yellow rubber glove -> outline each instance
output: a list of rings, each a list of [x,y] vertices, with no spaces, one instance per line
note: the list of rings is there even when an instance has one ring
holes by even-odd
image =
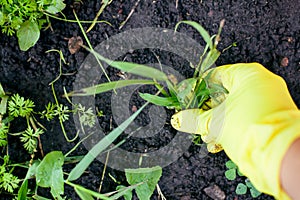
[[[282,190],[280,183],[280,168],[283,157],[291,144],[296,139],[300,137],[300,114],[288,91],[285,81],[280,77],[272,73],[258,63],[242,64],[227,65],[215,68],[210,79],[211,82],[223,85],[229,92],[224,101],[210,110],[206,111],[195,109],[185,110],[175,114],[172,118],[171,123],[174,128],[181,131],[191,133],[201,134],[203,140],[208,143],[208,151],[217,152],[223,148],[232,161],[236,163],[243,174],[248,177],[258,190],[271,195],[278,199],[282,200],[289,199],[288,195]]]

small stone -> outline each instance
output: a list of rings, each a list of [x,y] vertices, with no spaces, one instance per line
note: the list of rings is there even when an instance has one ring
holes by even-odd
[[[287,67],[289,63],[289,59],[286,57],[285,57],[281,60],[280,65],[280,66],[285,67]]]
[[[134,104],[131,109],[133,113],[137,111],[137,108]]]
[[[216,185],[212,185],[214,186],[210,186],[206,188],[204,188],[204,192],[210,197],[215,200],[224,200],[226,197],[225,193]]]
[[[74,54],[79,51],[79,50],[83,44],[83,41],[81,37],[79,36],[75,37],[75,36],[73,37],[68,39],[68,48],[71,54]]]

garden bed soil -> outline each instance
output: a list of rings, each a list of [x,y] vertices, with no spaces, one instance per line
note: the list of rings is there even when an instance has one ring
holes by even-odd
[[[269,1],[264,0],[242,1],[226,0],[222,1],[194,0],[185,1],[181,0],[176,1],[148,0],[140,1],[130,18],[120,31],[119,27],[135,5],[136,0],[121,0],[112,2],[104,11],[99,19],[109,21],[112,26],[102,23],[97,25],[87,34],[93,46],[95,46],[113,35],[135,28],[152,27],[173,29],[179,20],[192,20],[200,23],[212,34],[217,32],[221,19],[226,19],[218,49],[222,50],[231,45],[236,44],[224,52],[216,64],[219,65],[242,62],[259,62],[273,72],[283,77],[286,81],[290,92],[296,104],[300,106],[300,5],[297,0]],[[62,51],[68,64],[63,66],[63,72],[73,73],[78,71],[88,52],[82,49],[75,54],[69,54],[67,37],[79,36],[83,37],[77,23],[69,23],[51,19],[51,28],[41,32],[41,36],[37,44],[26,52],[20,52],[16,37],[9,37],[1,34],[0,71],[0,81],[6,91],[12,93],[17,93],[34,101],[38,110],[42,110],[49,101],[54,101],[49,83],[56,78],[59,72],[59,56],[55,53],[44,53],[48,50],[57,49]],[[216,185],[226,194],[226,199],[234,200],[253,199],[249,193],[240,196],[235,193],[235,188],[244,178],[240,177],[233,181],[228,181],[224,175],[226,169],[225,162],[230,159],[223,152],[216,154],[209,154],[204,157],[199,156],[201,147],[192,144],[188,150],[173,163],[163,168],[163,174],[159,183],[161,189],[167,200],[211,199],[204,188]],[[67,143],[62,133],[58,122],[41,121],[48,130],[41,138],[45,153],[55,150],[59,150],[65,153],[70,150],[77,141],[73,143]],[[79,19],[84,20],[92,20],[100,8],[100,1],[85,1],[81,4],[68,0],[64,13],[68,19],[74,19],[72,8],[76,9]],[[104,165],[98,161],[94,161],[87,171],[77,182],[85,187],[97,191],[100,183]],[[162,63],[169,66],[174,66],[178,71],[186,76],[190,76],[192,72],[188,64],[172,55],[164,52],[159,56]],[[108,168],[104,180],[102,188],[103,193],[113,191],[117,185],[108,175],[109,174],[125,185],[126,181],[123,172]],[[127,52],[123,57],[128,61],[143,63],[157,62],[153,52],[149,50],[142,51]],[[111,121],[112,112],[109,103],[96,101],[105,116],[99,118],[99,122],[105,131],[109,132],[111,126],[116,127],[116,123]],[[19,151],[21,144],[14,138],[10,138],[9,153],[14,162],[23,162],[30,159],[24,152]],[[70,92],[76,76],[71,75],[62,77],[54,84],[60,102],[67,103],[61,96],[63,92],[63,85]],[[152,148],[159,148],[159,145],[165,145],[163,136],[171,140],[175,133],[167,120],[162,133],[158,138],[151,140],[140,140],[148,144],[154,143]],[[187,26],[181,26],[179,30],[203,45],[204,42],[195,30]],[[71,119],[65,124],[66,130],[72,136],[77,131]],[[69,199],[79,199],[72,188],[66,187],[65,193]],[[149,123],[147,108],[142,117],[138,118],[138,122],[142,124]],[[133,97],[128,109],[131,110],[139,107],[141,103]],[[88,152],[82,144],[73,155],[82,155]],[[138,143],[132,142],[123,148],[139,149]],[[112,79],[117,78],[117,70],[110,70],[109,73]],[[38,194],[48,196],[48,190],[40,190]],[[263,195],[256,199],[273,199],[271,196]],[[106,94],[98,99],[110,99],[110,94]],[[160,199],[156,191],[150,199]],[[75,165],[67,165],[64,170],[69,171]],[[167,111],[168,119],[171,117],[172,111]],[[281,60],[288,61],[287,67]],[[22,174],[21,170],[16,169],[16,172]],[[84,24],[85,30],[90,25]]]

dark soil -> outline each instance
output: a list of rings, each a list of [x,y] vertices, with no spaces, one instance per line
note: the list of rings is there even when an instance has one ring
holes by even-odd
[[[265,0],[241,1],[227,0],[221,1],[201,0],[178,1],[177,8],[175,1],[145,0],[140,2],[131,17],[120,31],[119,26],[126,18],[137,1],[129,0],[112,1],[99,19],[107,20],[112,26],[105,24],[97,24],[88,35],[94,47],[109,37],[126,30],[145,27],[156,27],[174,29],[176,23],[181,20],[191,20],[199,22],[212,34],[217,32],[219,23],[222,19],[226,20],[219,46],[220,51],[234,43],[237,44],[223,53],[218,61],[217,65],[241,62],[258,62],[285,79],[291,94],[297,105],[300,106],[300,3],[296,0],[280,0],[269,1]],[[45,52],[51,49],[58,49],[62,51],[69,65],[63,65],[63,72],[77,72],[88,52],[81,49],[78,53],[71,55],[68,49],[68,41],[64,38],[69,38],[73,36],[82,36],[80,29],[76,23],[68,23],[51,19],[53,31],[49,29],[41,33],[41,37],[37,44],[27,52],[20,51],[15,37],[7,37],[1,33],[0,76],[0,81],[6,91],[19,94],[35,101],[38,110],[42,110],[49,101],[54,101],[49,83],[59,74],[59,54]],[[252,199],[250,194],[239,196],[235,194],[235,186],[245,178],[239,178],[235,181],[229,181],[224,177],[225,163],[228,159],[225,153],[209,154],[203,158],[199,157],[200,147],[192,145],[178,160],[163,168],[163,175],[159,183],[162,191],[167,199],[178,199],[182,200],[197,199],[211,199],[203,190],[209,186],[216,185],[225,192],[227,200],[240,199]],[[72,148],[75,143],[67,143],[64,138],[58,122],[51,122],[41,121],[49,130],[41,137],[45,153],[55,150],[59,150],[65,153]],[[150,148],[157,148],[173,138],[175,133],[167,121],[162,131],[156,139],[133,141],[123,147],[135,151],[141,151],[145,145]],[[77,182],[87,188],[97,190],[100,183],[103,167],[102,162],[94,161],[87,171]],[[82,20],[92,20],[100,7],[100,1],[85,1],[80,5],[76,4],[77,16]],[[110,93],[103,97],[97,97],[97,105],[106,115],[98,119],[103,130],[109,132],[112,113],[109,103]],[[173,66],[186,76],[190,75],[189,65],[182,67],[185,62],[170,54],[162,52],[160,58],[162,63],[169,66]],[[142,63],[157,62],[152,51],[146,50],[144,51],[136,51],[126,54],[126,60]],[[16,139],[10,138],[11,142],[10,151],[11,159],[18,163],[31,159],[19,150],[21,146]],[[75,76],[62,76],[55,85],[57,94],[63,94],[63,86],[71,92]],[[195,30],[187,26],[181,26],[179,30],[204,45],[199,35]],[[105,176],[102,191],[103,193],[113,191],[117,185],[110,177]],[[122,183],[126,184],[123,172],[108,168],[106,174],[110,174]],[[74,19],[72,11],[73,1],[68,0],[64,14],[70,19]],[[76,132],[72,119],[64,125],[71,138]],[[71,188],[67,187],[65,193],[69,199],[80,199]],[[146,110],[136,123],[145,124],[150,123]],[[133,105],[138,107],[142,104],[133,97],[128,109],[132,111]],[[72,155],[82,155],[88,152],[83,145]],[[117,70],[109,70],[110,76],[115,80]],[[49,196],[48,190],[39,190],[40,195]],[[273,199],[271,196],[263,195],[256,199]],[[159,199],[156,191],[151,199]],[[66,172],[74,167],[69,165],[65,167]],[[63,98],[59,98],[59,102],[66,103]],[[167,114],[169,119],[171,114],[168,110]],[[111,126],[115,127],[117,123],[113,122]],[[21,170],[15,169],[21,174]]]

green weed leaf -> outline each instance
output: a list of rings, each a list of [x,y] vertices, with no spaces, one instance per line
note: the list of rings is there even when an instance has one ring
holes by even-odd
[[[220,56],[220,52],[216,49],[211,49],[207,54],[205,58],[201,64],[200,71],[200,72],[204,72],[210,68],[216,61],[219,57]]]
[[[250,193],[253,198],[255,198],[261,195],[262,193],[256,189],[249,179],[247,179],[246,178],[245,183],[250,190]]]
[[[4,188],[4,190],[10,193],[13,193],[14,189],[18,188],[20,186],[18,185],[21,180],[17,177],[10,173],[6,173],[6,172],[0,175],[0,188]]]
[[[28,99],[26,100],[18,94],[14,94],[8,102],[8,109],[10,113],[13,117],[24,117],[28,116],[32,112],[34,107],[35,107],[34,102]]]
[[[5,92],[1,84],[0,85],[0,98],[4,97],[5,96]]]
[[[251,188],[250,191],[251,196],[254,198],[256,198],[262,194],[262,193],[255,188]]]
[[[246,194],[247,190],[247,186],[245,184],[241,183],[239,183],[236,188],[235,192],[237,193],[235,194],[241,195]]]
[[[155,95],[154,95],[147,93],[139,93],[140,97],[147,101],[149,101],[149,102],[159,106],[180,106],[180,104],[177,99],[178,98],[172,97],[162,97]]]
[[[168,79],[166,74],[163,72],[157,69],[144,65],[135,63],[119,61],[115,61],[105,58],[96,52],[85,47],[87,49],[97,58],[105,62],[109,65],[122,71],[138,75],[144,77],[146,77],[154,79],[161,81],[164,81]]]
[[[132,198],[132,189],[128,189],[128,188],[122,185],[118,185],[120,186],[117,186],[116,190],[121,191],[117,193],[119,194],[120,192],[124,198],[126,200],[131,200]],[[115,194],[113,197],[116,198]]]
[[[40,161],[34,161],[32,165],[29,168],[26,175],[24,180],[20,188],[19,187],[18,196],[18,200],[22,200],[26,199],[28,191],[28,179],[36,174],[36,169],[37,167],[40,163]]]
[[[228,169],[236,169],[237,167],[235,163],[232,161],[230,160],[226,162],[225,165]]]
[[[132,85],[136,85],[143,84],[141,85],[150,84],[155,84],[155,82],[151,80],[141,80],[138,79],[134,80],[122,80],[105,83],[101,84],[86,88],[81,89],[67,94],[67,96],[86,96],[98,94],[112,90]]]
[[[234,169],[230,169],[226,171],[225,172],[225,177],[229,180],[235,180],[236,178],[236,169],[232,168]]]
[[[1,98],[0,107],[0,115],[4,115],[6,113],[7,107],[8,96],[3,96],[1,97],[0,98]]]
[[[89,151],[77,165],[73,168],[68,177],[68,180],[71,181],[78,179],[84,172],[95,158],[102,152],[123,132],[138,115],[144,108],[147,104],[144,104],[141,108],[126,120],[119,126],[101,140],[90,150]]]
[[[209,34],[201,25],[196,22],[190,21],[181,21],[177,23],[175,27],[175,31],[177,30],[179,25],[183,23],[186,24],[190,25],[191,26],[197,30],[203,38],[206,43],[208,44],[210,49],[213,49],[213,43]]]
[[[84,191],[80,190],[80,189],[75,187],[75,191],[78,195],[80,198],[80,199],[85,200],[94,200],[93,196],[90,194]]]
[[[150,168],[128,169],[125,169],[125,173],[127,181],[130,185],[141,184],[136,187],[135,190],[139,199],[148,200],[149,200],[155,189],[155,187],[159,180],[162,174],[162,168],[158,166]]]
[[[18,192],[18,200],[22,200],[27,199],[28,185],[28,179],[25,179],[22,184]]]
[[[50,187],[51,189],[51,193],[54,197],[58,197],[62,194],[64,193],[64,182],[62,166],[64,162],[64,157],[61,151],[54,151],[49,153],[43,158],[43,159],[40,164],[36,169],[36,181],[38,186],[43,187]]]
[[[194,91],[197,80],[198,79],[193,78],[189,78],[182,81],[178,84],[177,91],[178,89],[177,98],[178,98],[180,102],[184,103],[184,101],[187,97],[189,99],[193,98],[194,95],[193,92]]]
[[[26,51],[31,47],[35,45],[38,40],[40,36],[40,31],[38,25],[39,24],[35,21],[30,21],[28,20],[21,24],[21,26],[19,30],[18,28],[17,34],[19,45],[19,46],[22,51]]]
[[[63,0],[57,0],[53,1],[53,5],[52,3],[51,5],[47,7],[46,12],[48,12],[52,14],[57,14],[57,13],[62,11],[66,6],[63,2]]]

